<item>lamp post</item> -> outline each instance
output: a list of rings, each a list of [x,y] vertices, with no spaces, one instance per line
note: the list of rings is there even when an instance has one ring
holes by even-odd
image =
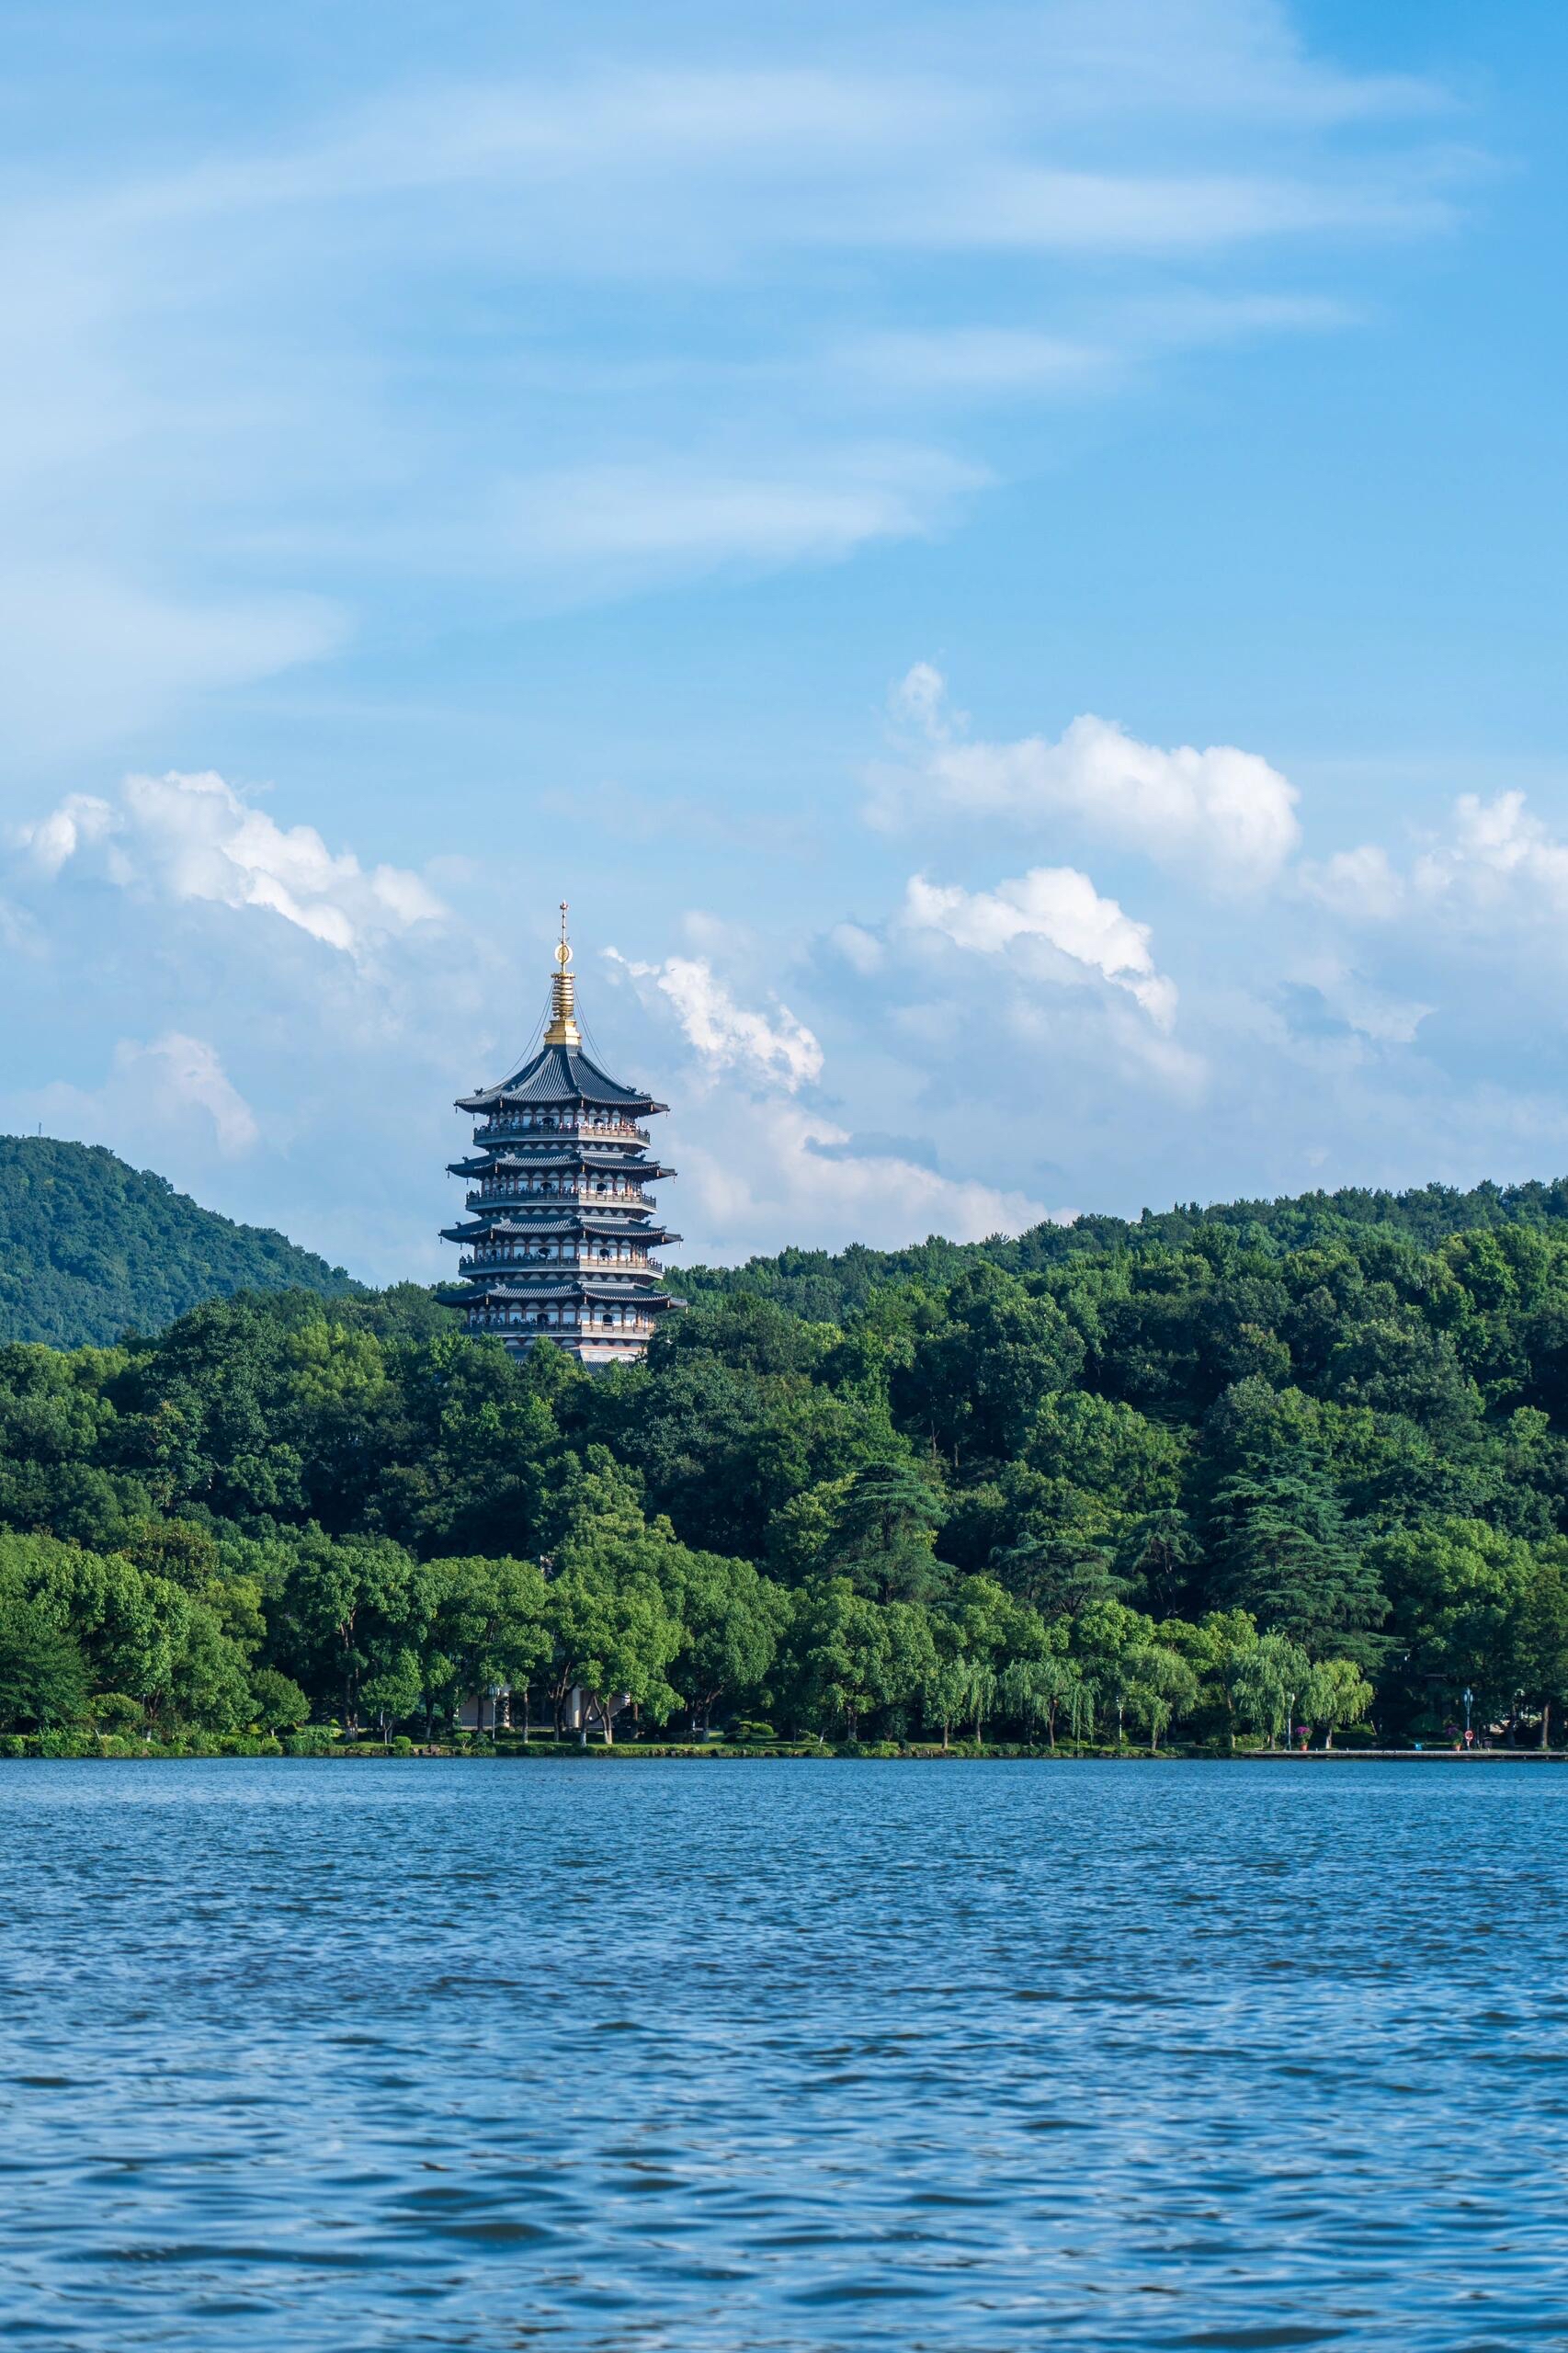
[[[1470,1750],[1471,1744],[1471,1711],[1473,1697],[1472,1689],[1467,1685],[1461,1695],[1465,1714],[1464,1740],[1466,1751]]]

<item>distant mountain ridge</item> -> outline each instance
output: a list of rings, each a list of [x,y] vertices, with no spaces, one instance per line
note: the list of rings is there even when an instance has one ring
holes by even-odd
[[[740,1293],[756,1293],[808,1320],[835,1322],[873,1290],[901,1281],[943,1285],[976,1261],[989,1261],[1014,1274],[1028,1275],[1090,1252],[1182,1247],[1221,1229],[1244,1245],[1276,1255],[1324,1245],[1370,1228],[1403,1237],[1427,1250],[1453,1233],[1521,1224],[1546,1230],[1568,1225],[1568,1177],[1503,1187],[1488,1180],[1468,1190],[1434,1184],[1400,1192],[1364,1188],[1143,1212],[1136,1222],[1087,1212],[1069,1226],[1043,1222],[1020,1235],[959,1245],[936,1236],[900,1250],[881,1251],[857,1245],[840,1253],[790,1248],[731,1267],[699,1265],[668,1271],[672,1281],[694,1304]]]
[[[307,1290],[327,1298],[358,1293],[362,1288],[345,1272],[271,1230],[241,1224],[203,1208],[153,1172],[135,1170],[107,1149],[41,1137],[0,1136],[0,1340],[41,1342],[57,1347],[111,1344],[128,1329],[154,1334],[203,1301],[244,1290]]]

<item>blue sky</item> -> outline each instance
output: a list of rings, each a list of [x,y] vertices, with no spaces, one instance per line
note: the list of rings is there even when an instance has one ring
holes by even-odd
[[[1562,12],[1549,6],[1171,0],[756,6],[94,7],[10,8],[0,237],[11,352],[0,396],[6,774],[0,945],[12,1006],[0,1119],[106,1142],[235,1214],[275,1223],[373,1278],[437,1271],[458,1092],[498,1074],[538,1015],[556,901],[571,899],[584,1006],[609,1064],[665,1097],[686,1255],[983,1233],[1050,1215],[1338,1183],[1512,1178],[1568,1168],[1563,609]]]

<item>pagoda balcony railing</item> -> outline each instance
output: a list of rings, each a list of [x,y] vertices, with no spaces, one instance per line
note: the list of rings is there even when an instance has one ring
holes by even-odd
[[[554,1268],[575,1269],[605,1273],[639,1272],[658,1275],[663,1271],[659,1262],[645,1255],[619,1257],[594,1253],[567,1251],[558,1256],[540,1253],[525,1248],[470,1254],[460,1258],[459,1273],[465,1276],[518,1267],[542,1272]]]
[[[475,1141],[517,1137],[585,1136],[594,1140],[646,1143],[652,1141],[648,1131],[625,1120],[501,1113],[476,1126]]]
[[[487,1182],[468,1195],[469,1207],[478,1207],[500,1201],[528,1200],[543,1202],[568,1201],[595,1203],[623,1202],[640,1206],[652,1206],[639,1188],[609,1184],[602,1186],[529,1183],[522,1180],[498,1179]]]
[[[474,1310],[468,1311],[467,1324],[471,1331],[520,1331],[540,1336],[561,1331],[575,1337],[599,1339],[636,1336],[646,1338],[655,1328],[656,1317],[634,1310],[574,1311]]]

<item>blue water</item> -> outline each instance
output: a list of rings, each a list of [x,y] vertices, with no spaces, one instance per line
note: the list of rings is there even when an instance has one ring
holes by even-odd
[[[596,1759],[524,1764],[244,1762],[0,1766],[0,2277],[9,2343],[62,2348],[252,2353],[254,2348],[885,2348],[1378,2347],[1379,2352],[1568,2347],[1568,2003],[1564,1962],[1568,1772],[1524,1764],[1041,1765],[655,1762]]]

